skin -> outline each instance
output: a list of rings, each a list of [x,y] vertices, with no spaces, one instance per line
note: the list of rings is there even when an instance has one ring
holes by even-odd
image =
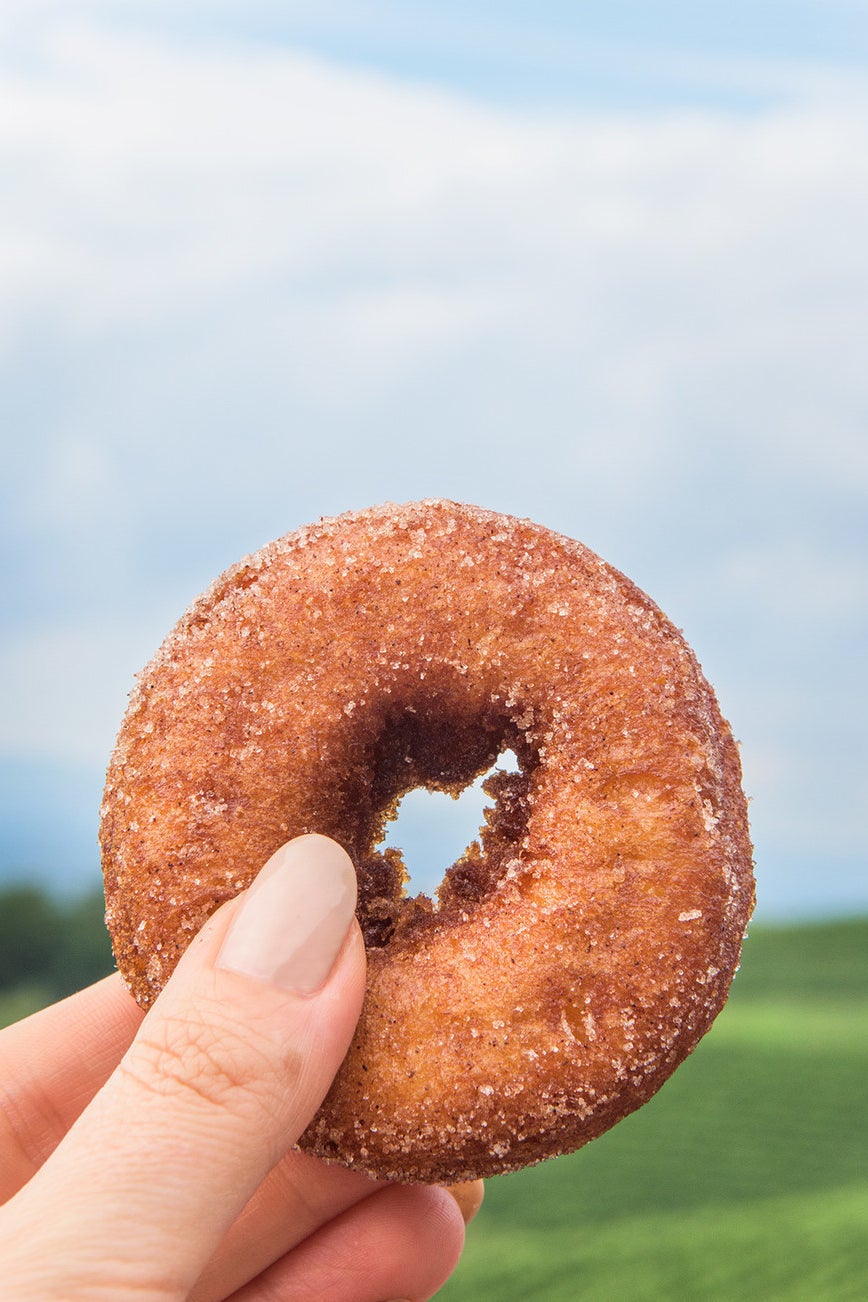
[[[282,1298],[366,1302],[430,1297],[452,1273],[463,1244],[464,1226],[481,1203],[481,1182],[456,1188],[386,1185],[340,1167],[326,1165],[292,1148],[323,1098],[350,1042],[363,999],[366,951],[353,919],[323,985],[303,995],[217,963],[226,933],[244,905],[246,891],[217,912],[191,945],[160,998],[144,1018],[116,975],[0,1033],[0,1245],[5,1295],[19,1302],[86,1299],[275,1302]]]

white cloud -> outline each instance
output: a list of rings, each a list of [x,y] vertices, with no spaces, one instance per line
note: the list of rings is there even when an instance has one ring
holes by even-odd
[[[813,102],[752,117],[678,113],[652,118],[524,114],[482,108],[454,96],[339,68],[286,49],[179,47],[66,24],[46,36],[47,78],[20,70],[4,80],[0,144],[6,188],[0,219],[5,311],[0,333],[10,351],[41,327],[85,350],[134,333],[120,366],[135,367],[135,345],[188,373],[224,360],[239,387],[261,378],[278,403],[300,401],[313,416],[355,413],[357,426],[409,384],[452,372],[464,349],[476,357],[476,377],[461,376],[460,395],[500,411],[493,391],[504,375],[525,380],[509,405],[505,438],[519,438],[543,392],[552,448],[562,455],[571,438],[607,489],[646,493],[675,471],[688,429],[751,460],[761,478],[867,478],[868,466],[861,424],[866,380],[857,341],[865,324],[868,117],[863,102],[833,109]]]
[[[16,755],[26,760],[46,758],[105,769],[136,672],[143,666],[148,655],[139,627],[124,627],[113,620],[97,624],[57,626],[49,630],[34,630],[5,639],[0,647],[0,679],[8,686],[0,719],[0,756]]]

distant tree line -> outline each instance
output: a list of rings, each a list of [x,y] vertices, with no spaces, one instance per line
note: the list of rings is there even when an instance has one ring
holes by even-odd
[[[36,885],[18,884],[0,889],[0,992],[27,986],[39,987],[49,1001],[61,998],[82,988],[112,971],[114,966],[110,943],[104,921],[104,899],[98,890],[70,900],[59,899]]]

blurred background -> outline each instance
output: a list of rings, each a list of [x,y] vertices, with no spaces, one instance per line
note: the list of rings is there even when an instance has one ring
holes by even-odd
[[[225,0],[5,0],[0,13],[0,384],[2,600],[0,747],[0,943],[21,1010],[84,981],[106,958],[90,938],[99,919],[98,809],[104,770],[132,681],[178,616],[221,569],[270,539],[318,517],[382,501],[446,496],[529,517],[584,541],[649,591],[692,642],[741,743],[756,848],[759,928],[791,955],[756,995],[765,1010],[786,993],[800,1020],[773,1024],[804,1040],[805,998],[779,975],[816,955],[816,1007],[866,993],[868,746],[864,671],[868,602],[868,7],[860,0],[613,1],[609,3]],[[467,840],[480,812],[419,804],[400,826],[415,882],[430,887]],[[73,935],[84,935],[62,976],[47,976],[26,936]],[[823,987],[833,950],[852,958],[849,978]],[[576,1297],[553,1280],[515,1296]],[[828,1280],[800,1297],[854,1296]],[[829,1024],[818,1013],[812,1042],[822,1057]],[[849,1003],[836,1045],[855,1045]],[[488,1297],[490,1256],[471,1296]]]

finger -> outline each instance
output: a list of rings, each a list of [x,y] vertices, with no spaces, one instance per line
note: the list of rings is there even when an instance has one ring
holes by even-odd
[[[458,1262],[464,1242],[464,1223],[455,1199],[441,1186],[392,1186],[368,1198],[327,1225],[258,1278],[232,1296],[231,1302],[319,1302],[381,1302],[385,1299],[400,1298],[413,1300],[430,1298],[446,1281]]]
[[[323,1163],[297,1151],[292,1151],[274,1168],[231,1229],[191,1293],[190,1302],[216,1302],[258,1275],[324,1224],[375,1192],[382,1185],[359,1173]],[[478,1213],[484,1197],[484,1182],[478,1180],[446,1187],[458,1205],[465,1225]]]
[[[189,1302],[217,1302],[266,1270],[271,1264],[307,1238],[323,1225],[375,1192],[383,1185],[358,1172],[324,1162],[293,1149],[272,1170],[231,1228],[191,1292]]]
[[[117,973],[86,989],[0,1032],[0,1204],[8,1199],[33,1176],[110,1075],[132,1041],[143,1016]]]
[[[45,1261],[72,1261],[84,1294],[89,1278],[105,1292],[107,1268],[116,1293],[151,1290],[162,1298],[186,1297],[215,1248],[261,1181],[311,1120],[345,1054],[359,1014],[364,988],[364,946],[354,917],[356,881],[350,858],[332,840],[306,835],[280,849],[246,893],[217,912],[189,947],[121,1064],[52,1157],[8,1206],[28,1225],[38,1218]],[[43,1264],[16,1261],[28,1281]]]
[[[446,1187],[457,1203],[461,1212],[465,1224],[469,1224],[481,1208],[484,1198],[485,1189],[483,1179],[455,1184]]]

